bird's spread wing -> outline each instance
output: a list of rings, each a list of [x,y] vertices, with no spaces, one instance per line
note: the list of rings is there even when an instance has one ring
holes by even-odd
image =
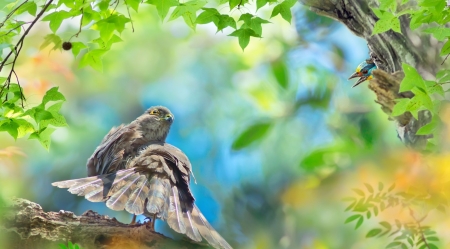
[[[109,133],[105,137],[101,143],[96,149],[93,154],[88,160],[87,165],[88,176],[101,175],[114,172],[124,168],[124,161],[130,156],[136,156],[129,153],[137,149],[132,146],[132,143],[141,137],[141,133],[132,125],[121,126],[111,129]]]
[[[176,147],[163,143],[155,143],[150,145],[137,156],[128,162],[125,169],[116,172],[103,175],[53,183],[52,185],[62,188],[68,188],[71,193],[80,195],[91,201],[106,201],[106,205],[113,210],[126,210],[133,214],[151,216],[155,215],[162,220],[166,220],[169,226],[179,233],[185,234],[194,241],[201,241],[203,236],[214,248],[232,249],[231,247],[208,222],[201,212],[194,204],[194,198],[189,188],[189,177],[191,173],[191,165],[186,156]]]

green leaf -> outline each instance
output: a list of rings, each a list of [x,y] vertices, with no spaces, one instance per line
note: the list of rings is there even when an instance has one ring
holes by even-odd
[[[154,5],[155,5],[158,12],[158,14],[161,18],[163,21],[167,15],[170,8],[179,5],[179,2],[175,0],[148,0],[147,3]]]
[[[99,38],[93,40],[93,42],[98,44],[100,49],[103,50],[107,51],[111,49],[112,44],[124,41],[120,38],[120,37],[115,34],[114,33],[112,37],[109,41],[105,42],[103,39]]]
[[[31,2],[27,2],[22,5],[15,13],[16,15],[20,14],[24,12],[28,12],[30,15],[34,16],[36,15],[37,7],[36,3],[32,1]]]
[[[60,242],[59,247],[62,249],[69,249],[67,246],[61,243]]]
[[[438,79],[438,83],[442,83],[449,82],[450,80],[450,70],[441,70],[437,73],[436,78]]]
[[[405,63],[403,63],[402,66],[405,76],[401,83],[400,87],[399,92],[403,92],[407,91],[412,90],[415,86],[422,89],[425,89],[425,82],[415,68],[412,67]]]
[[[443,40],[450,37],[450,28],[448,28],[444,26],[440,26],[438,27],[434,27],[423,30],[424,33],[428,33],[433,35],[438,41],[445,41]]]
[[[231,27],[235,29],[236,29],[236,22],[233,18],[228,15],[227,15],[224,14],[219,16],[219,21],[217,25],[216,25],[218,29],[217,32],[221,31],[225,28],[227,27]]]
[[[382,230],[378,228],[376,228],[371,230],[366,234],[366,238],[369,238],[374,237],[380,233],[382,232]]]
[[[429,95],[435,94],[436,93],[442,96],[444,96],[445,93],[443,88],[442,85],[441,85],[434,81],[424,81],[426,86],[426,91],[428,94]]]
[[[191,1],[184,3],[183,3],[176,7],[172,13],[171,18],[170,16],[169,21],[173,20],[181,16],[182,16],[187,25],[193,29],[195,29],[196,21],[196,12],[200,9],[207,3],[206,1],[198,0],[193,0],[195,1]]]
[[[61,101],[66,101],[66,100],[63,94],[58,91],[59,87],[54,87],[50,89],[49,89],[44,96],[42,102],[42,103],[45,107],[45,104],[51,101],[58,101],[63,100]]]
[[[273,12],[272,10],[271,18],[278,15],[279,13],[282,17],[282,18],[291,23],[292,16],[291,11],[291,7],[297,2],[295,1],[290,0],[286,0],[274,7]]]
[[[392,192],[390,191],[394,190],[395,186],[395,183],[391,183],[393,184],[389,187],[388,192]]]
[[[357,222],[355,226],[355,230],[359,228],[362,224],[364,219],[362,215],[361,216]]]
[[[448,39],[446,43],[443,46],[440,53],[441,56],[446,56],[444,55],[450,54],[450,39]]]
[[[17,128],[18,133],[17,137],[20,138],[26,135],[26,134],[34,132],[34,126],[30,123],[27,121],[23,119],[15,119],[15,122],[19,125],[18,130]]]
[[[204,24],[208,23],[213,22],[217,25],[218,21],[219,23],[219,19],[220,13],[214,8],[202,8],[204,11],[197,17],[196,22],[198,24]]]
[[[359,215],[361,214],[356,214],[354,215],[353,215],[349,217],[345,220],[344,224],[352,222],[352,221],[357,219],[363,216]]]
[[[423,107],[422,106],[431,111],[433,111],[434,107],[433,103],[430,96],[426,93],[424,89],[421,89],[416,87],[411,90],[415,95],[411,100],[409,104],[411,105],[413,101],[418,103],[419,107]]]
[[[391,230],[392,227],[391,226],[389,222],[383,221],[378,223],[387,229],[387,230]]]
[[[54,45],[51,51],[54,50],[59,49],[60,51],[62,47],[62,43],[63,43],[61,39],[58,35],[54,34],[50,34],[44,37],[44,41],[40,47],[40,50],[42,50],[44,49],[49,45],[53,43]]]
[[[272,3],[276,3],[279,1],[275,0],[256,0],[257,10],[258,10],[263,7],[268,3],[270,4]]]
[[[287,89],[289,83],[289,79],[288,70],[283,60],[282,59],[278,59],[278,60],[272,62],[271,64],[272,72],[275,77],[277,82],[282,88]]]
[[[364,198],[365,195],[363,191],[359,189],[353,188],[352,190],[359,195],[363,196]]]
[[[369,184],[365,183],[364,184],[370,193],[373,193],[374,191],[373,187]]]
[[[104,42],[109,41],[109,40],[112,36],[116,28],[114,23],[103,22],[102,24],[98,26],[98,29],[100,33],[100,36]]]
[[[393,108],[391,115],[394,116],[398,116],[403,114],[404,113],[405,113],[410,101],[410,99],[406,98],[402,99],[400,99],[395,105]]]
[[[42,144],[45,149],[49,150],[51,142],[51,138],[50,140],[51,135],[56,129],[48,127],[45,127],[39,134],[38,139],[41,144]]]
[[[43,109],[39,108],[38,107],[35,111],[34,117],[35,117],[37,123],[39,123],[44,120],[48,120],[53,118],[53,115],[49,112]]]
[[[352,197],[345,197],[340,200],[344,201],[356,201],[356,198]]]
[[[229,0],[229,6],[230,10],[231,10],[237,6],[241,4],[242,0]]]
[[[241,28],[237,30],[236,30],[228,36],[233,36],[238,37],[239,43],[241,48],[244,50],[249,43],[250,39],[251,36],[256,37],[260,37],[259,35],[255,33],[252,29],[247,28],[243,29]]]
[[[18,136],[18,131],[19,125],[12,119],[11,118],[8,122],[4,123],[0,126],[0,131],[5,131],[7,132],[16,140]]]
[[[244,148],[260,140],[265,136],[266,136],[268,132],[272,125],[271,123],[267,122],[261,122],[263,123],[258,123],[250,126],[235,139],[231,147],[235,150],[239,150]]]
[[[379,8],[383,10],[387,10],[391,9],[391,12],[395,13],[396,12],[397,4],[396,0],[380,0],[380,4]]]
[[[82,49],[86,49],[87,47],[84,43],[80,42],[72,42],[72,52],[75,58],[77,56]]]
[[[241,15],[239,21],[244,21],[244,25],[243,25],[239,28],[249,28],[255,31],[255,33],[259,35],[260,37],[262,34],[262,24],[266,24],[271,22],[268,21],[252,15],[248,13]]]
[[[138,12],[139,5],[141,1],[142,0],[126,0],[126,4],[128,5],[137,12]]]
[[[378,209],[375,205],[373,208],[374,216],[377,216],[378,214]]]
[[[385,247],[388,248],[394,248],[399,246],[404,245],[403,243],[398,241],[393,241],[395,242],[392,242]]]
[[[94,28],[100,32],[100,36],[104,42],[106,42],[110,40],[113,35],[114,31],[117,30],[120,34],[125,28],[125,24],[131,20],[120,14],[113,14],[108,17],[108,18],[101,20],[96,23],[95,22]]]
[[[376,22],[372,32],[372,36],[373,35],[385,32],[391,29],[396,32],[401,33],[400,24],[400,23],[399,19],[390,12],[388,11],[378,10],[376,13],[374,9],[374,11],[380,19]]]
[[[40,126],[43,127],[47,127],[48,125],[52,125],[56,127],[64,127],[68,126],[68,125],[64,116],[59,113],[59,111],[63,103],[64,102],[59,102],[51,106],[46,110],[51,113],[53,117],[50,119],[44,120],[40,122]]]
[[[83,55],[80,61],[79,66],[81,68],[86,66],[89,65],[94,69],[100,72],[103,70],[103,66],[101,58],[106,52],[105,50],[99,49],[94,49],[96,50],[92,50]]]
[[[379,182],[378,185],[378,190],[381,191],[383,190],[384,186],[385,185],[381,182]]]
[[[58,30],[63,20],[73,16],[70,13],[64,10],[60,10],[62,11],[56,11],[52,13],[51,13],[43,18],[42,21],[47,21],[51,22],[49,24],[50,28],[55,34],[57,30]]]
[[[428,246],[426,245],[421,246],[419,249],[425,248],[426,249],[439,249],[436,245],[429,243]]]

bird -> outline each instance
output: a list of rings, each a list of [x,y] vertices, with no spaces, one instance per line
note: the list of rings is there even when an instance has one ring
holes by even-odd
[[[349,80],[353,78],[360,77],[356,83],[352,86],[352,88],[355,87],[365,81],[373,78],[372,73],[373,70],[377,69],[377,67],[374,62],[370,59],[367,59],[358,65],[354,73],[348,78]]]
[[[175,117],[168,108],[161,106],[155,106],[150,108],[129,124],[112,128],[95,150],[87,162],[88,177],[84,178],[55,182],[51,185],[61,188],[67,188],[70,193],[82,196],[92,202],[106,202],[107,207],[115,211],[125,210],[134,215],[133,222],[136,216],[142,214],[150,218],[150,228],[154,230],[154,224],[156,218],[166,221],[170,227],[178,233],[185,234],[191,239],[197,242],[202,241],[202,237],[213,247],[219,249],[233,249],[209,223],[195,204],[195,199],[189,188],[190,176],[193,176],[191,163],[188,158],[181,150],[165,141]]]

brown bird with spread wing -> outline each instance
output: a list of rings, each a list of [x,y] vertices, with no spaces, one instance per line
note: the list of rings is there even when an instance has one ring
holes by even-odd
[[[124,125],[111,129],[89,159],[87,165],[88,177],[86,178],[55,182],[51,184],[60,188],[67,188],[70,193],[82,196],[93,202],[101,202],[106,201],[106,205],[113,210],[125,210],[135,215],[143,214],[151,219],[151,226],[154,230],[154,223],[156,218],[166,220],[169,226],[177,232],[187,235],[190,239],[199,242],[204,238],[215,248],[231,249],[231,247],[217,232],[209,223],[194,203],[195,200],[189,188],[190,175],[192,174],[191,165],[185,154],[177,148],[164,142],[174,118],[170,110],[160,105],[149,109],[142,115],[128,125]]]

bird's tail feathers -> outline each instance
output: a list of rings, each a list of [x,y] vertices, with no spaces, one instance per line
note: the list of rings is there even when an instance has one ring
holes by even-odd
[[[206,239],[209,244],[216,248],[228,249],[232,249],[232,248],[222,237],[209,223],[200,211],[196,205],[193,206],[190,219],[195,225],[202,237]]]

